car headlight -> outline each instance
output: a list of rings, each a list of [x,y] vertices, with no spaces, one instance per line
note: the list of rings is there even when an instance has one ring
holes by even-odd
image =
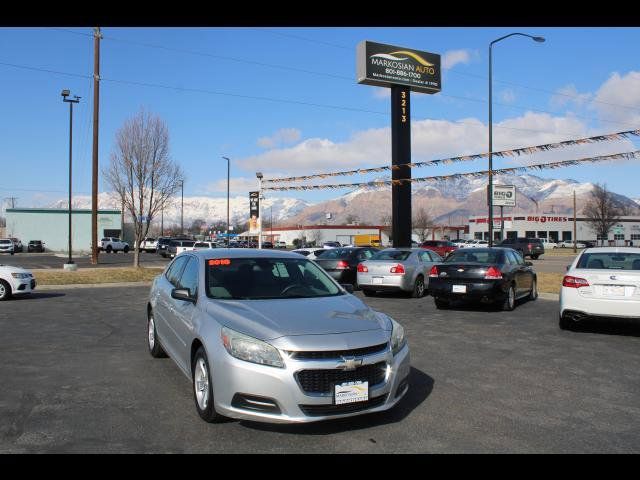
[[[392,323],[392,332],[391,336],[392,352],[394,356],[406,345],[406,341],[403,327],[399,323],[392,319],[390,319]]]
[[[223,326],[221,333],[221,338],[224,346],[230,355],[236,358],[246,361],[259,364],[282,368],[285,366],[277,349],[270,344],[240,333]]]
[[[30,278],[31,275],[30,274],[22,273],[11,273],[12,277],[18,279],[25,279]]]

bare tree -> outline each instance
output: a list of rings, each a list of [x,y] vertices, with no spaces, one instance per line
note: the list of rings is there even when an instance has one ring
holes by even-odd
[[[152,220],[171,202],[171,198],[178,192],[184,175],[180,167],[171,160],[169,153],[169,136],[167,124],[161,118],[142,110],[132,118],[125,121],[124,125],[117,131],[114,148],[111,154],[111,162],[103,173],[108,184],[119,196],[124,208],[129,214],[133,222],[135,241],[137,245],[147,236]],[[139,250],[134,248],[134,266],[139,268]]]
[[[380,218],[381,225],[388,226],[390,226],[392,223],[392,215],[390,214],[382,214]]]
[[[596,184],[590,193],[591,197],[587,202],[583,209],[583,213],[587,218],[587,223],[592,231],[596,233],[599,239],[606,239],[611,229],[619,220],[622,213],[622,209],[611,193],[606,188],[606,184],[602,185]]]
[[[322,231],[319,229],[313,229],[309,234],[309,240],[316,246],[317,246],[321,245],[322,239]]]
[[[421,242],[424,242],[427,238],[428,235],[434,226],[433,219],[429,211],[428,211],[423,208],[419,208],[415,214],[413,215],[412,224],[413,231],[419,236]]]

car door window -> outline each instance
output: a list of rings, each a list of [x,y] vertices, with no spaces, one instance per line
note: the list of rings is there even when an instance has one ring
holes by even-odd
[[[166,276],[167,280],[173,285],[177,288],[179,278],[186,263],[189,258],[187,257],[179,257],[172,264],[167,271]]]
[[[431,257],[428,251],[421,251],[423,252],[418,252],[419,261],[427,263],[432,261]]]
[[[190,257],[187,264],[184,269],[176,288],[184,289],[188,289],[190,296],[195,298],[197,296],[198,276],[199,269],[198,266],[198,261],[195,257]]]
[[[512,259],[512,263],[513,263],[517,265],[521,265],[525,262],[524,261],[520,255],[520,254],[514,251],[510,251],[506,254]]]

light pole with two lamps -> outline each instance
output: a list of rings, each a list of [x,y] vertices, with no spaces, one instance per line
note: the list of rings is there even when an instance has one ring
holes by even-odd
[[[493,176],[492,153],[493,148],[492,141],[492,48],[494,44],[511,36],[523,36],[528,37],[537,42],[544,42],[546,38],[517,32],[506,35],[495,40],[490,43],[489,52],[489,167],[488,174],[489,178],[488,193],[489,215],[488,214],[489,236],[488,242],[490,247],[493,246]]]
[[[66,270],[77,270],[77,266],[72,259],[72,129],[73,107],[73,103],[78,103],[81,97],[73,95],[73,98],[68,98],[70,95],[70,90],[64,89],[61,93],[64,102],[69,103],[70,107],[69,134],[69,192],[68,207],[69,211],[68,216],[68,262],[62,267]]]

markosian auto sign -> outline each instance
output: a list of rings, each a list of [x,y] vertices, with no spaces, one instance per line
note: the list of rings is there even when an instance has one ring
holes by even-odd
[[[435,93],[441,91],[441,80],[440,55],[406,48],[366,41],[358,43],[357,52],[357,79],[358,83],[384,87],[389,87],[393,85],[400,85],[409,87],[413,91],[428,93]]]

